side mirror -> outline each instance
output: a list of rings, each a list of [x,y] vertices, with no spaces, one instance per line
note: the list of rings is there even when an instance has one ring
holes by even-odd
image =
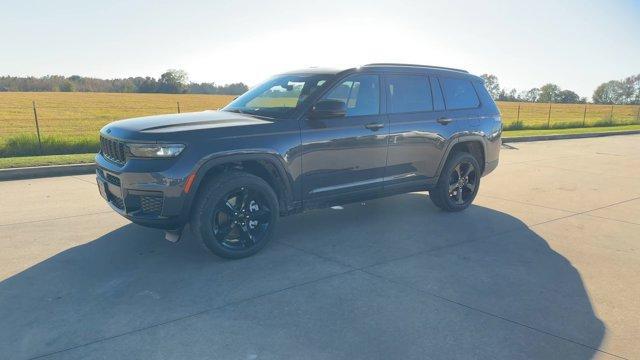
[[[337,100],[322,100],[317,102],[313,108],[312,107],[311,116],[313,118],[321,118],[338,117],[342,117],[346,115],[347,111],[346,105],[343,101]]]

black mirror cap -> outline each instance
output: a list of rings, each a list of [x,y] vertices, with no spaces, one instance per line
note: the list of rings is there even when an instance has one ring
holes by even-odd
[[[346,105],[343,101],[326,99],[327,100],[322,100],[316,103],[311,112],[311,117],[315,118],[342,117],[346,115],[347,111]]]

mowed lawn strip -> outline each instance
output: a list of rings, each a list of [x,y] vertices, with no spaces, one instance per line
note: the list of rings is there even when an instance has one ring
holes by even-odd
[[[94,161],[95,153],[90,153],[86,154],[53,155],[38,156],[16,157],[4,158],[0,158],[0,169],[12,168],[31,167],[39,166],[58,165],[80,164],[87,163],[93,163]]]
[[[94,161],[95,153],[90,153],[86,154],[53,155],[20,157],[0,158],[0,169],[38,166],[57,165],[91,163]],[[502,137],[519,137],[543,135],[589,134],[590,133],[602,133],[617,132],[635,130],[640,130],[640,125],[629,125],[625,126],[566,129],[530,130],[503,131]]]
[[[528,130],[521,130],[503,131],[502,136],[503,138],[508,137],[522,137],[531,136],[554,135],[583,134],[613,133],[618,132],[636,130],[640,130],[640,125],[624,125],[622,126],[594,127],[582,128],[556,129]]]

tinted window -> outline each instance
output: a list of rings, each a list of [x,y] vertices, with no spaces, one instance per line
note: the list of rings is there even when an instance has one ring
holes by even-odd
[[[346,78],[342,83],[332,90],[325,97],[325,99],[338,100],[344,102],[347,106],[347,116],[352,116],[375,115],[379,113],[379,79],[377,75],[357,75]]]
[[[479,106],[479,100],[471,82],[467,80],[459,79],[443,78],[442,82],[445,100],[448,110],[475,108]]]
[[[430,87],[427,76],[400,75],[388,76],[387,95],[389,102],[389,113],[417,112],[422,111],[432,111],[433,109]]]
[[[444,110],[445,106],[439,80],[437,78],[431,77],[430,78],[430,82],[433,96],[434,110],[439,111]]]
[[[239,97],[223,108],[226,111],[238,112],[275,118],[286,118],[294,111],[300,108],[302,104],[308,97],[319,89],[332,75],[328,75],[301,74],[297,75],[282,75],[271,78],[262,84],[255,87]]]

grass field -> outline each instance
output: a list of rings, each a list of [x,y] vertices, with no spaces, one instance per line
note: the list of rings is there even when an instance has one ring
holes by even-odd
[[[234,96],[221,95],[88,93],[76,93],[0,92],[0,157],[32,155],[39,153],[36,144],[36,131],[33,106],[35,101],[44,154],[84,153],[97,147],[97,133],[100,128],[111,121],[140,116],[171,113],[186,112],[220,108],[232,100]],[[549,118],[549,104],[498,102],[506,130],[513,130],[571,128],[639,124],[639,117],[640,106],[614,106],[602,105],[586,105],[586,114],[584,104],[552,104]]]

